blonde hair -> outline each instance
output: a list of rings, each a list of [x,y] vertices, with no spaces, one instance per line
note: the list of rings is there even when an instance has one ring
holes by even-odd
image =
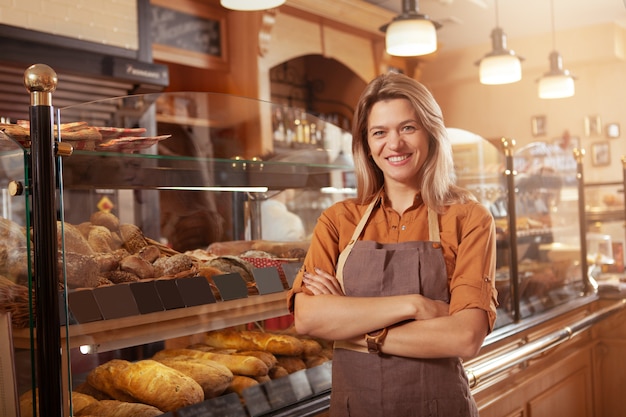
[[[429,152],[421,171],[421,182],[420,187],[423,201],[428,206],[439,212],[443,212],[445,206],[455,203],[461,203],[477,200],[470,192],[455,185],[455,178],[451,144],[448,138],[440,107],[428,89],[420,83],[405,75],[393,71],[379,76],[370,82],[362,93],[355,111],[352,132],[352,149],[357,181],[357,200],[362,203],[369,203],[384,184],[383,173],[370,156],[367,133],[368,118],[373,105],[379,101],[393,99],[406,99],[411,103],[423,128],[428,132],[429,142]]]

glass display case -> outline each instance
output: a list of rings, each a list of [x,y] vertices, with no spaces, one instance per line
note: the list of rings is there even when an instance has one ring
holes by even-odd
[[[539,314],[577,298],[587,290],[588,282],[586,259],[580,255],[587,252],[581,242],[581,220],[584,216],[579,207],[579,191],[583,176],[573,151],[541,142],[534,142],[516,149],[514,141],[509,139],[486,140],[478,136],[453,130],[451,134],[458,184],[474,192],[476,196],[492,213],[496,222],[497,244],[496,286],[498,290],[498,313],[496,328],[501,328]]]
[[[354,193],[349,133],[315,116],[295,110],[294,126],[285,126],[284,107],[257,100],[214,93],[161,93],[112,98],[60,109],[55,115],[49,107],[51,90],[31,87],[31,121],[1,125],[2,177],[10,190],[2,194],[4,246],[1,266],[7,279],[0,284],[0,313],[9,312],[16,393],[23,415],[36,415],[38,409],[55,410],[59,399],[66,416],[86,413],[89,407],[118,406],[108,401],[143,403],[153,415],[212,415],[227,410],[233,415],[312,415],[328,405],[332,351],[326,341],[301,338],[290,331],[285,296],[305,254],[315,218],[325,207]],[[576,204],[579,176],[574,156],[538,142],[516,150],[509,140],[484,140],[475,136],[453,141],[458,184],[471,190],[493,213],[497,227],[498,328],[517,323],[580,296],[586,290],[578,220],[581,214]],[[142,382],[168,359],[162,355],[189,356],[191,350],[203,360],[230,360],[244,349],[248,363],[257,362],[256,372],[226,365],[219,367],[222,383],[190,388],[188,398],[168,404],[160,401],[179,397],[163,388],[156,399],[136,387],[119,385],[133,374]],[[285,226],[288,212],[300,218],[303,239],[263,239],[269,227]],[[265,350],[241,341],[252,332],[289,341],[290,351]],[[266,228],[264,203],[290,193],[291,199],[281,200],[283,217]]]

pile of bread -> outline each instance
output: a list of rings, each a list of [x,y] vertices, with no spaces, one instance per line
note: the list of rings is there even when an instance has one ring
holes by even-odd
[[[332,359],[332,350],[324,342],[294,335],[245,330],[226,329],[209,332],[204,336],[204,342],[181,349],[172,348],[159,351],[153,357],[134,362],[118,359],[114,359],[100,365],[87,374],[86,381],[72,391],[74,416],[157,416],[169,411],[173,411],[231,392],[237,393],[243,402],[243,390],[251,386],[285,376],[297,371],[317,366]],[[19,398],[23,417],[32,415],[32,393],[28,392]]]

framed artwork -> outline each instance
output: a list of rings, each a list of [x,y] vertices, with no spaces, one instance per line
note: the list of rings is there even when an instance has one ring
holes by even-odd
[[[595,136],[599,136],[602,130],[602,126],[600,117],[596,115],[592,115],[594,116],[589,116],[585,117],[584,122],[585,135],[588,137]]]
[[[596,142],[591,145],[591,150],[592,166],[606,166],[610,164],[610,144],[607,140],[602,142]]]
[[[546,123],[547,123],[545,115],[540,115],[536,116],[533,116],[531,120],[531,129],[533,136],[541,136],[546,134]]]
[[[205,2],[197,0],[150,0],[150,37],[152,44],[153,57],[159,60],[202,68],[224,70],[228,68],[226,33],[226,15],[224,10],[212,7]]]
[[[620,136],[620,125],[617,123],[610,123],[606,125],[606,136],[609,138],[619,138]]]

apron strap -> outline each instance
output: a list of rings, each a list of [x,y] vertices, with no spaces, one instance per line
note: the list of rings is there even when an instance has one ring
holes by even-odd
[[[350,241],[340,254],[338,260],[336,271],[336,278],[345,294],[343,279],[343,270],[346,260],[355,244],[360,236],[372,212],[380,197],[380,190],[366,209],[366,210],[355,229]]]

